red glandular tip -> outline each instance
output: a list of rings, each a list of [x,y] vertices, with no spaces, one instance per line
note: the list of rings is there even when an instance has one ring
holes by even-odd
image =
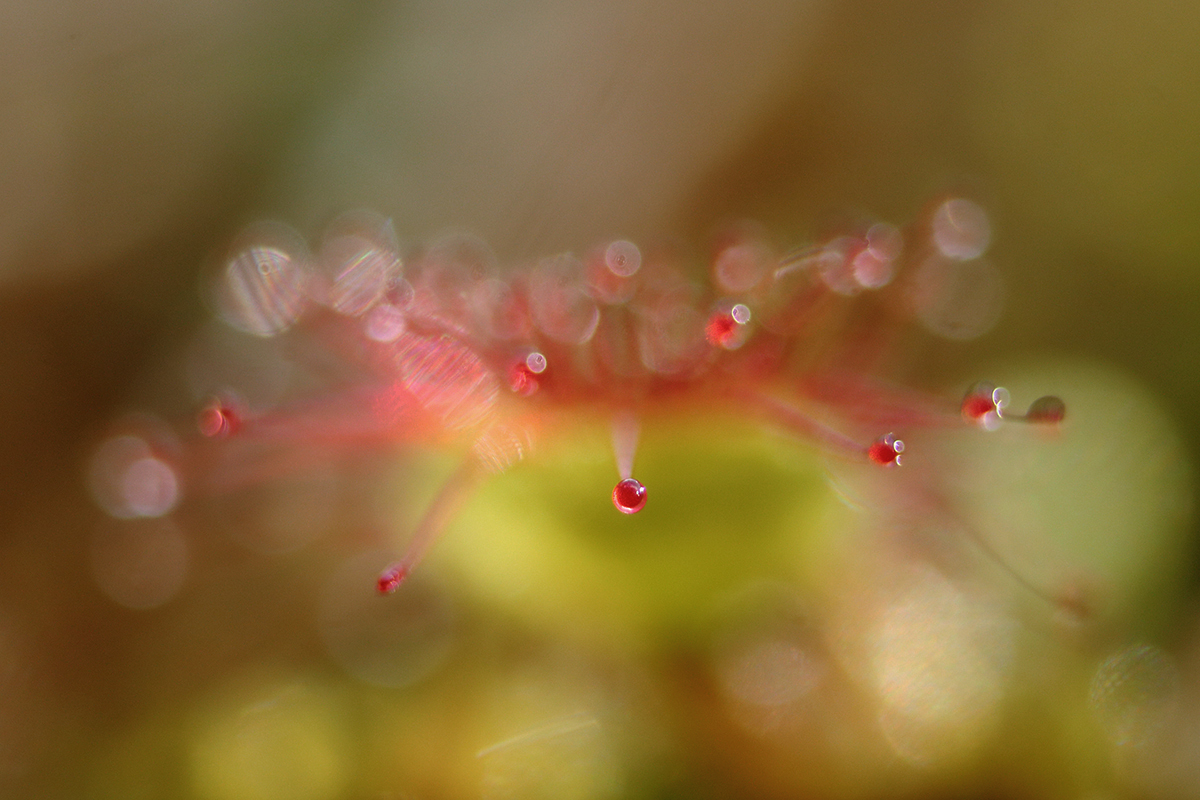
[[[647,491],[644,485],[635,479],[627,478],[618,483],[613,490],[612,498],[615,507],[621,512],[628,515],[637,513],[645,507],[647,499]]]
[[[545,372],[547,365],[546,357],[537,351],[527,355],[525,359],[514,364],[510,367],[508,377],[510,389],[521,396],[529,396],[535,393],[540,387],[539,376]]]
[[[962,402],[961,413],[968,422],[973,422],[990,431],[996,430],[1000,425],[1010,398],[1008,391],[1002,387],[997,387],[987,381],[978,383],[969,390]]]
[[[964,398],[962,405],[962,413],[965,418],[972,421],[977,421],[983,418],[987,414],[994,411],[996,407],[990,396],[986,396],[975,394],[971,394]]]
[[[238,413],[229,404],[219,400],[214,400],[204,407],[197,415],[197,426],[202,435],[209,438],[219,438],[228,436],[234,433],[240,425],[240,419]]]
[[[901,461],[901,455],[905,447],[903,441],[898,439],[891,433],[881,437],[871,444],[867,452],[870,459],[876,463],[883,466],[900,465]]]
[[[409,569],[402,565],[396,565],[385,570],[379,577],[377,581],[377,591],[382,595],[393,594],[408,575]]]
[[[523,396],[529,396],[535,393],[539,387],[539,382],[536,375],[523,363],[519,363],[512,366],[509,371],[509,386],[514,393]]]
[[[740,346],[745,340],[744,327],[750,318],[750,311],[748,307],[742,304],[737,304],[726,310],[718,310],[711,315],[705,327],[705,335],[709,344],[731,350]]]

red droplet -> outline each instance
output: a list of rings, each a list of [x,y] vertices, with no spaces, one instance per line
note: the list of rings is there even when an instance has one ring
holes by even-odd
[[[900,455],[904,450],[904,443],[890,433],[874,441],[868,449],[868,455],[871,460],[880,465],[899,465],[901,461]]]
[[[644,485],[635,479],[627,478],[618,483],[613,490],[612,499],[616,508],[624,514],[635,514],[645,507],[647,499],[647,491]]]
[[[1065,403],[1059,398],[1055,396],[1044,396],[1034,401],[1030,406],[1025,416],[1026,421],[1036,423],[1060,423],[1065,417]]]
[[[228,436],[235,432],[240,425],[240,418],[236,410],[226,402],[219,400],[213,400],[197,414],[197,424],[200,432],[204,437],[215,438]]]
[[[397,565],[389,568],[382,573],[377,581],[377,590],[381,595],[385,595],[393,593],[405,579],[408,575],[409,569],[403,565]]]

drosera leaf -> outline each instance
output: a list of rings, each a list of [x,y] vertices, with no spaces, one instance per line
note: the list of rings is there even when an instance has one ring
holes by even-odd
[[[822,535],[818,523],[830,498],[816,457],[742,423],[716,425],[703,418],[646,428],[638,469],[654,489],[654,501],[636,516],[620,517],[593,487],[612,471],[601,420],[593,430],[540,450],[538,459],[485,485],[459,516],[433,560],[460,574],[466,593],[477,593],[483,603],[504,605],[564,634],[628,641],[643,639],[665,629],[690,627],[697,610],[743,582],[768,576],[788,580],[801,571],[794,558],[806,538]]]

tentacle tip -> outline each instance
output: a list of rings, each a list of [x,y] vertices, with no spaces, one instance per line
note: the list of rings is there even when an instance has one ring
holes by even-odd
[[[241,414],[234,404],[221,398],[213,398],[196,414],[196,424],[199,431],[205,438],[225,438],[237,432],[242,422]]]
[[[377,592],[381,595],[388,595],[394,593],[409,574],[409,569],[401,565],[396,565],[389,568],[382,573],[377,580],[376,585]]]
[[[905,443],[890,432],[873,442],[867,449],[867,456],[875,463],[882,466],[899,466],[901,462],[901,455],[905,448]]]
[[[964,419],[989,431],[993,431],[999,428],[1010,400],[1010,393],[1003,387],[998,387],[987,381],[982,381],[972,386],[962,401],[961,410]]]

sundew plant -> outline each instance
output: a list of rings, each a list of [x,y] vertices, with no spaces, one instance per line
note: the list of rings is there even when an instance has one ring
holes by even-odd
[[[250,800],[384,798],[1170,798],[1199,796],[1200,664],[1194,512],[1200,231],[1196,11],[1186,4],[964,4],[787,0],[337,3],[327,0],[168,4],[115,0],[71,9],[17,3],[0,14],[0,421],[0,796]]]
[[[282,223],[259,224],[242,233],[206,278],[206,296],[217,317],[185,362],[194,415],[182,426],[138,414],[121,420],[93,454],[88,475],[93,497],[116,524],[96,545],[97,581],[118,604],[153,608],[180,592],[188,566],[183,529],[224,529],[250,549],[284,558],[326,544],[326,559],[309,565],[323,583],[315,623],[329,661],[363,683],[395,690],[378,704],[404,724],[415,697],[477,690],[479,662],[462,653],[488,624],[547,654],[512,656],[517,684],[497,691],[531,694],[518,713],[486,722],[471,708],[444,732],[436,759],[500,796],[563,791],[601,797],[635,788],[680,741],[668,718],[638,711],[679,691],[692,693],[682,709],[714,715],[702,736],[735,744],[756,741],[827,768],[772,779],[791,789],[884,791],[887,753],[926,778],[958,776],[1004,738],[1037,643],[1068,656],[1105,639],[1120,614],[1119,549],[1070,547],[1070,530],[1114,531],[1097,492],[1113,475],[1076,488],[1067,466],[1111,446],[1085,395],[1081,421],[1056,394],[1033,394],[1020,370],[1013,389],[977,379],[956,395],[895,382],[913,328],[955,341],[986,334],[1000,315],[1001,277],[985,259],[992,228],[984,208],[963,197],[945,197],[908,227],[864,220],[813,243],[782,247],[749,222],[719,230],[699,267],[674,251],[620,239],[506,268],[480,239],[460,233],[405,249],[392,221],[367,211],[341,215],[313,247]],[[1168,723],[1178,678],[1163,651],[1143,644],[1100,665],[1088,700],[1118,745],[1147,740]],[[220,793],[242,722],[218,718],[195,758],[202,792]],[[1087,385],[1068,371],[1042,372],[1043,380],[1068,394]],[[382,770],[373,780],[433,780],[419,772]],[[311,735],[289,720],[263,737]],[[538,673],[563,658],[570,679]],[[1109,457],[1115,476],[1131,481],[1130,468]],[[470,758],[458,736],[481,743]],[[1156,470],[1171,465],[1141,448]]]

